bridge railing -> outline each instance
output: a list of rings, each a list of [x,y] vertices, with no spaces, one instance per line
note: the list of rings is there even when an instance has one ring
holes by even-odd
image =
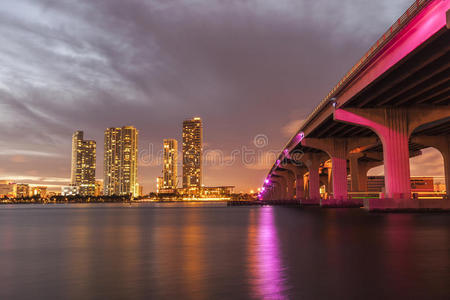
[[[390,42],[396,34],[408,24],[410,20],[416,16],[431,0],[416,0],[399,19],[376,41],[359,61],[350,69],[334,87],[322,100],[319,104],[310,114],[304,123],[302,127],[306,126],[312,119],[329,101],[332,98],[370,62],[383,48],[386,44]]]
[[[316,115],[320,111],[329,103],[331,98],[335,97],[342,88],[360,72],[363,68],[367,66],[374,57],[382,50],[384,46],[392,40],[398,32],[402,29],[425,7],[433,0],[415,0],[414,2],[398,20],[375,42],[365,54],[342,78],[325,97],[321,100],[319,104],[308,116],[298,132],[295,135],[286,145],[282,151],[287,148],[295,138]],[[270,175],[274,168],[277,168],[275,163],[269,171],[268,175]],[[279,159],[283,159],[283,151],[278,158]]]

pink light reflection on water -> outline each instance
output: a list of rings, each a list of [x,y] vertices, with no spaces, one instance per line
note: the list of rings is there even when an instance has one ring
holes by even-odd
[[[285,271],[280,254],[279,243],[274,222],[273,207],[264,207],[256,211],[258,220],[253,228],[249,237],[250,249],[251,253],[249,253],[250,259],[250,263],[251,277],[250,282],[254,296],[260,299],[288,299],[287,286]]]

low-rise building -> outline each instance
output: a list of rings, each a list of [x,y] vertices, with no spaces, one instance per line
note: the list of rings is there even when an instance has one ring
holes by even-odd
[[[62,186],[61,189],[61,195],[64,196],[72,196],[79,195],[79,187],[77,186]]]
[[[14,196],[17,198],[25,198],[30,196],[30,189],[29,184],[15,184],[14,187]]]

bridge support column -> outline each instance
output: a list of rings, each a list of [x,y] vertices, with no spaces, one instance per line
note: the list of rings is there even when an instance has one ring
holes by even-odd
[[[272,201],[276,201],[281,199],[281,184],[277,181],[272,181],[273,185],[273,190],[271,199]]]
[[[296,175],[296,200],[299,200],[304,199],[305,195],[304,186],[304,174],[299,173],[297,174]]]
[[[370,128],[377,133],[381,140],[383,145],[383,155],[385,179],[386,197],[394,199],[410,199],[411,190],[410,179],[409,156],[409,142],[408,118],[406,110],[398,109],[384,108],[386,109],[348,109],[350,110],[339,109],[335,111],[334,116],[335,120],[341,121]]]
[[[326,152],[331,157],[332,165],[332,185],[333,197],[336,201],[341,202],[346,201],[348,196],[347,187],[347,145],[345,139],[331,138],[320,139],[310,138],[306,138],[301,141],[303,146],[319,149]]]
[[[367,168],[365,164],[359,161],[359,158],[363,157],[363,153],[354,153],[349,155],[350,166],[351,184],[351,191],[354,192],[366,192],[367,190]]]
[[[274,200],[286,200],[287,196],[287,180],[285,176],[281,176],[277,175],[277,177],[271,177],[271,180],[278,184],[278,189],[277,187],[278,192],[277,194],[278,198]]]
[[[294,186],[295,182],[295,178],[293,174],[290,172],[286,172],[287,186],[287,200],[292,200],[294,199],[295,191]]]
[[[410,135],[415,129],[421,125],[444,119],[450,115],[450,106],[443,106],[441,107],[377,108],[369,108],[363,109],[359,108],[337,109],[334,113],[334,120],[370,128],[380,137],[383,145],[383,154],[386,192],[386,197],[398,202],[405,199],[410,199],[411,188],[410,183],[409,152],[408,144]]]
[[[292,192],[290,193],[289,194],[290,198],[288,199],[294,199],[294,193],[295,195],[295,199],[299,200],[304,198],[304,181],[303,177],[306,172],[306,168],[300,166],[291,162],[292,163],[285,164],[281,166],[284,170],[286,170],[290,178],[291,182],[289,183],[292,188]]]
[[[307,200],[303,201],[304,204],[309,204],[316,205],[320,204],[320,184],[319,169],[321,161],[321,155],[309,153],[304,156],[303,160],[308,169],[309,173],[308,179],[308,186],[309,196]]]

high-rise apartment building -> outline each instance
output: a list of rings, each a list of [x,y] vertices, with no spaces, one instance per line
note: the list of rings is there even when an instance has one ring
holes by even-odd
[[[95,193],[95,180],[96,158],[96,142],[92,140],[83,140],[83,131],[76,131],[72,137],[72,152],[71,175],[71,185],[79,188],[80,195],[89,196],[93,196]]]
[[[138,139],[138,130],[132,126],[125,126],[120,128],[109,128],[105,130],[104,157],[104,195],[132,195],[136,197],[138,196],[137,173],[137,167],[138,153],[137,149]]]
[[[202,184],[202,155],[203,131],[201,119],[197,117],[183,122],[183,135],[182,133],[183,141],[183,188],[196,188],[199,192]]]
[[[163,144],[163,189],[173,189],[173,190],[177,188],[177,173],[178,145],[177,140],[173,139],[164,139]]]

